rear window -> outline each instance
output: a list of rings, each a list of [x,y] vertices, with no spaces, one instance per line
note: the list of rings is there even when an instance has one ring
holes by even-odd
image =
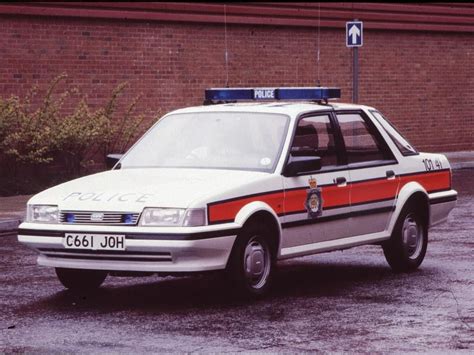
[[[347,159],[349,164],[384,160],[389,160],[392,158],[391,154],[388,154],[382,142],[382,137],[378,137],[374,127],[369,126],[362,116],[358,113],[336,113],[346,149]]]
[[[372,115],[374,116],[383,127],[392,140],[395,144],[403,156],[417,155],[418,151],[406,140],[396,128],[392,125],[390,121],[383,116],[379,111],[371,110]]]

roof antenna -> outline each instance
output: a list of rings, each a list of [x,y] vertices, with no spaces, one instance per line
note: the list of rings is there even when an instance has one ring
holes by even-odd
[[[226,6],[228,5],[224,5],[224,21],[225,27],[224,31],[225,37],[225,60],[226,78],[225,87],[229,88],[229,81],[228,62],[228,55],[227,36],[227,11]]]
[[[320,21],[321,17],[320,8],[320,2],[318,2],[318,26],[317,45],[317,86],[319,87],[321,86],[320,81]]]

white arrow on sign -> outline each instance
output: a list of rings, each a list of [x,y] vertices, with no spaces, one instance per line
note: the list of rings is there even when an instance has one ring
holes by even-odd
[[[357,42],[357,37],[360,36],[360,31],[356,25],[354,25],[350,28],[349,32],[349,36],[353,37],[351,39],[352,44],[356,44]]]

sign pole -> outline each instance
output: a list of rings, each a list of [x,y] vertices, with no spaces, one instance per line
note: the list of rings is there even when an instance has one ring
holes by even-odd
[[[353,87],[352,99],[353,103],[358,103],[358,90],[359,84],[358,80],[359,68],[359,60],[358,47],[354,47],[352,48],[353,54],[353,80],[352,89]]]
[[[359,58],[358,47],[363,46],[363,22],[358,20],[357,18],[352,21],[346,22],[346,46],[352,49],[352,103],[358,103],[359,95],[358,96],[359,86]]]
[[[358,48],[357,46],[352,48],[353,52],[353,95],[352,99],[353,103],[358,103],[358,86],[359,62],[359,57]],[[358,21],[358,19],[354,19],[354,23]]]

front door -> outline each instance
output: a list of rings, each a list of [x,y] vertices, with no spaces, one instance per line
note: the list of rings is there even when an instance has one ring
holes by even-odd
[[[340,151],[341,151],[340,143],[335,134],[334,119],[330,113],[316,113],[299,118],[289,153],[294,156],[312,155],[321,157],[321,169],[311,173],[293,177],[284,177],[284,214],[282,226],[282,248],[291,248],[343,237],[350,236],[349,223],[348,219],[350,211],[350,184],[349,173],[341,163]]]

